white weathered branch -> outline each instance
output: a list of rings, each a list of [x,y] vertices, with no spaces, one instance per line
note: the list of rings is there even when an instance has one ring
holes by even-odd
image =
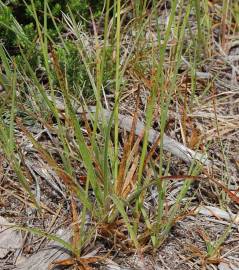
[[[206,155],[204,154],[199,153],[192,150],[180,143],[175,140],[164,134],[163,139],[163,149],[171,153],[177,157],[188,163],[192,162],[194,159],[201,162],[202,164],[206,165],[210,165],[210,162]],[[124,129],[128,131],[130,131],[132,127],[133,121],[133,117],[125,115],[119,114],[119,126]],[[161,134],[150,127],[149,132],[148,141],[153,144],[154,144]],[[145,127],[144,123],[138,120],[136,124],[135,130],[135,134],[139,136],[144,132],[145,128]],[[100,115],[101,120],[104,119],[107,121],[110,119],[112,112],[104,109],[102,109],[101,116]],[[88,109],[92,113],[96,112],[95,111],[95,107],[89,107]],[[78,110],[78,113],[82,113],[82,110]],[[87,113],[87,117],[89,117],[90,113]]]
[[[200,161],[203,165],[210,165],[211,163],[206,154],[199,153],[192,150],[175,140],[164,134],[163,139],[163,149],[171,153],[185,162],[190,163],[194,160]],[[133,122],[133,117],[126,115],[119,114],[119,126],[127,131],[131,130]],[[153,144],[154,144],[159,137],[160,133],[154,129],[150,128],[149,132],[148,141]],[[138,120],[135,129],[135,134],[138,136],[142,135],[145,129],[145,126],[143,122]],[[100,118],[101,122],[104,118],[108,122],[109,122],[112,112],[111,110],[101,109]],[[88,119],[95,113],[97,107],[91,106],[86,108],[85,112]],[[56,98],[55,103],[56,107],[61,111],[65,111],[64,103],[57,99]],[[82,108],[76,110],[79,115],[83,113]]]

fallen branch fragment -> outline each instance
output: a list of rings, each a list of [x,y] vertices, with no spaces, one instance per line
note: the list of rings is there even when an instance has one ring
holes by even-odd
[[[175,140],[164,134],[163,139],[163,149],[171,153],[185,162],[190,163],[194,160],[200,161],[203,164],[209,166],[211,163],[206,154],[199,153],[192,150],[180,143]],[[130,132],[132,127],[133,121],[133,117],[125,115],[119,114],[119,126],[123,129]],[[87,118],[90,119],[92,115],[96,112],[96,106],[90,106],[83,111],[83,108],[76,109],[77,114],[81,115],[81,114],[85,113]],[[99,116],[99,120],[109,122],[113,111],[102,109]],[[151,128],[149,130],[148,141],[153,144],[156,142],[160,135],[160,133]],[[135,134],[138,136],[142,135],[145,129],[145,124],[141,121],[137,121],[135,128]],[[64,102],[59,99],[55,99],[55,105],[59,111],[65,111]],[[49,100],[53,99],[48,95]],[[74,108],[75,107],[73,103]]]
[[[25,258],[25,259],[22,263],[18,264],[14,270],[45,270],[49,269],[49,266],[53,261],[68,258],[69,256],[68,252],[58,243],[57,242],[51,241],[47,247],[39,251],[28,258]],[[65,231],[61,230],[58,233],[59,237],[63,237],[64,241],[69,241],[71,235],[69,231]]]
[[[235,224],[239,224],[239,215],[236,215],[232,213],[229,213],[219,208],[211,206],[201,206],[196,209],[195,214],[201,214],[207,216],[213,216],[219,219],[222,219]]]
[[[12,226],[14,226],[14,224],[8,222],[4,217],[0,216],[0,259],[2,259],[6,257],[8,253],[14,250],[19,250],[22,246],[23,240],[21,234],[11,227]],[[1,270],[1,266],[0,268]]]
[[[188,163],[190,163],[194,160],[200,161],[202,164],[206,165],[210,165],[210,162],[206,155],[204,154],[199,153],[192,150],[180,143],[175,140],[164,134],[163,139],[163,149],[171,153],[177,157]],[[133,123],[133,117],[125,115],[119,114],[119,126],[124,129],[128,131],[130,131]],[[160,133],[151,128],[149,130],[148,141],[153,144],[154,144],[159,137]],[[135,128],[135,134],[138,136],[142,135],[145,129],[145,126],[143,122],[139,121],[137,121]],[[101,118],[102,119],[104,119],[109,122],[112,112],[108,110],[102,109]],[[94,113],[96,109],[94,108],[96,107],[89,107],[90,113]],[[78,110],[78,113],[82,113],[82,110]],[[87,113],[87,117],[89,117],[89,113]]]
[[[235,261],[235,262],[230,261],[228,262],[221,262],[218,266],[218,270],[235,270],[239,269],[239,263]]]

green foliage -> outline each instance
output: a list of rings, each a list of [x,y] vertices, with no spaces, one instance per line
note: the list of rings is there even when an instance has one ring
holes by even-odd
[[[42,27],[44,23],[44,1],[40,0],[28,0],[24,1],[20,0],[8,1],[0,1],[0,41],[11,55],[15,55],[17,64],[19,65],[24,64],[19,49],[19,45],[22,49],[34,70],[41,71],[44,65],[40,47],[35,45],[37,40],[39,43],[39,33],[37,33],[36,25],[36,21],[34,17],[34,8],[36,11],[38,20]],[[69,10],[74,15],[76,22],[81,21],[81,24],[87,22],[81,18],[83,17],[91,21],[90,8],[95,16],[96,17],[100,15],[103,5],[103,1],[89,0],[69,0],[71,1],[62,0],[58,1],[54,0],[48,0],[47,2],[49,9],[47,15],[47,35],[57,43],[56,47],[55,47],[62,70],[66,71],[66,76],[70,89],[74,89],[76,85],[79,88],[84,90],[83,93],[86,97],[91,95],[89,80],[86,80],[87,74],[78,53],[75,45],[70,41],[66,42],[67,51],[58,43],[59,39],[59,33],[64,33],[65,29],[62,23],[62,12],[67,13]],[[54,24],[53,17],[57,26],[57,30]]]
[[[0,4],[0,29],[1,35],[0,37],[1,39],[4,43],[7,48],[8,46],[9,48],[10,44],[15,45],[16,40],[16,36],[15,35],[8,27],[9,26],[12,24],[13,17],[10,8],[2,4]]]
[[[33,41],[35,33],[35,21],[32,15],[32,5],[31,0],[21,1],[23,0],[16,0],[8,1],[0,1],[0,39],[4,45],[8,49],[12,49],[20,44],[25,45],[20,42],[12,26],[15,20],[19,23],[19,27],[21,27],[24,32],[26,36],[29,40]],[[89,0],[69,0],[71,1],[63,0],[48,0],[47,2],[52,14],[57,21],[60,22],[62,18],[62,12],[67,13],[70,9],[72,13],[75,17],[77,21],[82,20],[82,16],[83,17],[90,20],[90,8],[95,16],[99,16],[100,13],[103,6],[103,1]],[[43,24],[44,16],[44,0],[34,0],[33,2],[36,9],[38,18],[40,23]],[[51,19],[48,15],[48,30],[52,38],[58,37]],[[63,31],[63,28],[59,29]]]
[[[82,88],[83,95],[84,97],[88,97],[92,95],[92,88],[88,78],[88,76],[85,68],[75,44],[71,41],[67,41],[66,43],[65,41],[65,47],[59,46],[58,46],[56,50],[59,62],[62,70],[64,70],[66,78],[68,83],[69,89],[77,96],[79,93],[79,89],[81,90]]]
[[[232,13],[234,17],[237,27],[238,27],[239,23],[239,4],[235,2],[232,7]]]

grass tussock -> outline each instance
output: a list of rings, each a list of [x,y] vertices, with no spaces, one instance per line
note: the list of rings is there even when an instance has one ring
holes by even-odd
[[[200,200],[225,208],[232,204],[232,209],[236,210],[239,199],[234,191],[238,184],[235,179],[232,163],[238,168],[238,160],[233,144],[239,144],[235,138],[238,134],[238,59],[234,51],[238,45],[234,38],[238,33],[238,5],[224,0],[222,4],[209,1],[113,1],[106,0],[99,24],[91,13],[90,29],[78,23],[70,10],[62,16],[62,22],[56,20],[45,0],[43,13],[44,17],[43,23],[39,21],[34,1],[30,2],[36,29],[34,40],[26,40],[30,44],[28,52],[20,43],[18,56],[10,56],[4,44],[0,44],[1,71],[0,82],[4,90],[0,92],[0,152],[7,164],[1,171],[3,196],[16,196],[19,208],[32,209],[32,214],[39,222],[26,223],[22,220],[17,228],[59,242],[70,251],[74,259],[58,262],[59,265],[72,265],[77,261],[84,265],[95,262],[100,258],[92,257],[87,261],[81,257],[100,241],[110,249],[142,253],[161,247],[174,225],[187,216],[200,204]],[[165,150],[164,133],[196,153],[203,153],[210,161],[208,166],[190,156],[190,162],[186,163]],[[218,262],[220,255],[218,251],[231,230],[227,230],[213,245],[208,239],[207,235],[202,233],[208,249],[203,262],[210,263]],[[53,231],[54,225],[70,226],[73,237],[70,243],[59,238]],[[120,117],[128,115],[132,118],[131,126],[126,133]],[[20,39],[27,38],[19,27],[12,25],[11,29]],[[58,38],[52,39],[48,27],[49,19],[58,34]],[[152,128],[160,133],[153,143],[148,143]],[[139,122],[145,124],[141,134],[136,134],[136,127]],[[54,217],[60,204],[59,215]],[[108,116],[104,115],[103,110],[108,111]]]

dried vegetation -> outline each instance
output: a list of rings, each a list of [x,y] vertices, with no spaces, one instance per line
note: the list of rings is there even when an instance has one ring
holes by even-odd
[[[58,266],[76,269],[91,269],[95,267],[105,269],[225,269],[239,269],[238,225],[239,133],[239,48],[238,4],[232,1],[161,1],[155,6],[144,6],[139,14],[133,0],[121,7],[121,25],[111,18],[103,32],[103,26],[93,21],[92,30],[86,33],[69,16],[65,16],[65,33],[60,37],[72,40],[84,62],[94,94],[86,99],[82,94],[82,90],[69,92],[64,68],[59,63],[54,47],[42,39],[43,55],[50,64],[39,68],[47,79],[35,76],[26,61],[24,68],[15,65],[14,60],[4,59],[5,52],[1,50],[2,68],[5,74],[11,73],[11,82],[0,93],[1,108],[0,141],[0,215],[18,226],[24,235],[21,249],[10,248],[0,259],[0,269],[42,269],[48,265],[51,270]],[[150,128],[175,140],[188,149],[204,154],[210,162],[196,162],[192,155],[187,163],[158,145],[163,145],[163,139],[160,135],[148,144],[148,137]],[[48,240],[59,242],[60,236],[64,241],[60,243],[70,255],[54,256],[57,252],[41,253],[44,247],[49,246]],[[131,127],[125,127],[118,119],[122,115],[131,117]],[[106,119],[101,116],[102,108],[113,113]],[[146,127],[137,133],[135,128],[140,121]],[[57,79],[56,85],[52,85],[50,76],[53,72]],[[112,31],[121,34],[114,39]],[[38,39],[45,38],[40,30]],[[10,66],[8,71],[4,60],[8,61]],[[93,114],[90,105],[96,106]],[[66,237],[62,236],[62,230],[66,232]]]

